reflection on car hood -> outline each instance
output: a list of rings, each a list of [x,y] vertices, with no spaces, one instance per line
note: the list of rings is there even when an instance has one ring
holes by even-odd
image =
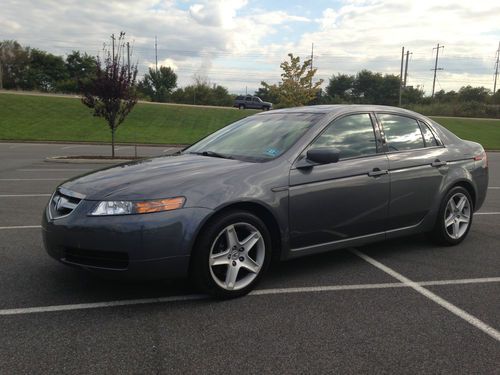
[[[83,194],[90,200],[136,200],[165,198],[175,195],[182,195],[186,191],[193,188],[206,186],[210,179],[217,178],[232,171],[253,164],[241,161],[194,155],[179,155],[154,158],[122,164],[80,176],[65,182],[62,186],[70,190]]]

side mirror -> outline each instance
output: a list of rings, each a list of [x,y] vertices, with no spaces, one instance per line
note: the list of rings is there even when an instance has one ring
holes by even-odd
[[[296,168],[308,168],[320,164],[325,164],[334,163],[338,162],[340,156],[340,152],[338,149],[323,147],[308,150],[305,158],[301,159],[296,165]]]
[[[311,149],[307,151],[306,158],[310,161],[320,164],[336,163],[339,160],[340,152],[338,149],[324,147],[320,148]]]

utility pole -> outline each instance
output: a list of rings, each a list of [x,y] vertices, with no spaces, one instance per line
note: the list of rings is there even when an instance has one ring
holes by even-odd
[[[0,90],[4,89],[3,88],[3,76],[2,63],[1,54],[0,56]],[[1,53],[1,50],[0,52]]]
[[[111,35],[112,45],[112,59],[114,63],[115,60],[115,38],[114,34]]]
[[[410,51],[407,51],[406,54],[405,71],[404,76],[403,87],[406,88],[407,78],[408,71],[408,67],[409,55],[411,55]]]
[[[314,53],[314,43],[312,43],[311,52],[311,61],[310,70],[313,70]]]
[[[398,102],[400,107],[401,105],[402,93],[403,75],[404,54],[404,46],[402,47],[401,60],[400,78],[399,93],[399,100]]]
[[[155,68],[157,73],[158,70],[158,63],[157,46],[157,37],[155,34]]]
[[[435,89],[435,83],[438,69],[439,70],[443,70],[443,68],[439,68],[437,67],[438,63],[439,49],[442,48],[444,49],[444,46],[440,46],[439,43],[438,43],[436,48],[433,48],[433,50],[436,49],[436,54],[435,65],[434,69],[430,69],[434,71],[433,85],[432,90],[432,98],[434,97]]]
[[[500,43],[499,41],[499,46],[497,50],[496,57],[495,72],[494,85],[493,94],[497,93],[496,92],[497,79],[499,67],[500,53]],[[0,78],[0,89],[1,87],[1,76]],[[1,66],[0,68],[0,73],[1,71]]]

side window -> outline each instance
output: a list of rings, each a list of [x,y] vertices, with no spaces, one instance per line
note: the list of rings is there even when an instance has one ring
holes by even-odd
[[[258,103],[259,101],[259,99],[257,98],[253,98],[253,102],[254,102]]]
[[[312,144],[311,148],[328,147],[335,148],[340,151],[340,159],[369,155],[377,153],[375,135],[371,119],[369,114],[356,114],[343,117],[331,123],[323,133]]]
[[[245,101],[252,101],[252,97],[251,96],[247,96],[246,98],[245,96]]]
[[[425,147],[424,140],[418,124],[416,120],[408,117],[389,114],[377,114],[384,131],[389,151],[398,151],[416,149]]]
[[[434,136],[432,132],[426,124],[420,121],[419,120],[420,127],[422,131],[424,138],[426,147],[430,147],[437,146],[439,145]]]

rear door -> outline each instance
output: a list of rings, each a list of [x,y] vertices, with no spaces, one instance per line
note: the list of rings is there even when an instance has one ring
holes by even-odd
[[[289,210],[290,238],[292,251],[316,252],[335,248],[335,244],[344,242],[348,240],[375,234],[383,239],[388,210],[389,196],[388,160],[381,147],[377,146],[378,131],[373,127],[372,116],[368,113],[357,113],[345,116],[332,122],[308,148],[331,147],[340,150],[340,160],[336,163],[317,165],[307,168],[292,167],[290,174],[290,206]],[[304,158],[307,150],[303,151]]]
[[[380,124],[389,162],[389,171],[391,183],[391,196],[389,210],[389,217],[387,229],[391,230],[414,226],[421,222],[429,211],[434,205],[439,196],[440,187],[448,171],[446,156],[447,150],[441,144],[426,124],[412,117],[391,113],[376,113],[377,118]]]

